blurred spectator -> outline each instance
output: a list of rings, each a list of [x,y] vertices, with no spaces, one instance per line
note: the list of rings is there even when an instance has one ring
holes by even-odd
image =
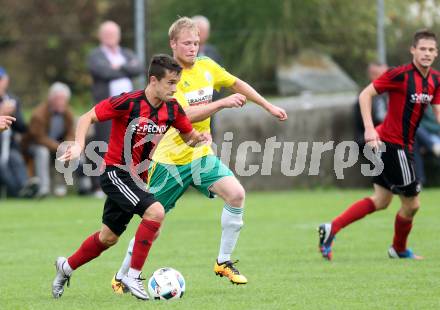
[[[382,123],[385,117],[387,111],[388,103],[388,93],[384,93],[374,97],[372,104],[372,116],[374,127]],[[355,121],[355,140],[362,148],[365,144],[364,137],[364,131],[365,133],[362,117],[360,110],[359,101],[357,101],[354,107]],[[371,62],[373,63],[369,63],[367,71],[368,77],[371,82],[376,79],[384,73],[389,67],[385,64],[381,64]]]
[[[132,51],[126,48],[120,47],[121,31],[119,25],[112,21],[106,21],[100,25],[98,32],[98,37],[101,45],[90,52],[88,60],[88,67],[93,79],[92,92],[95,105],[101,101],[109,97],[118,95],[124,92],[128,92],[133,90],[133,84],[131,78],[137,77],[144,72],[144,67]],[[95,135],[94,140],[108,142],[111,128],[111,120],[104,122],[95,123]],[[92,180],[97,196],[103,196],[103,194],[99,189],[99,178],[95,176]],[[102,155],[104,153],[97,152]]]
[[[217,49],[214,45],[207,43],[209,39],[210,35],[210,24],[209,20],[204,16],[200,15],[196,15],[191,18],[196,24],[199,30],[199,34],[200,40],[199,47],[198,56],[206,56],[212,59],[219,64],[222,65],[222,59]],[[213,95],[212,101],[220,100],[223,96],[221,92],[214,90]],[[211,134],[214,135],[215,133],[215,114],[211,116]]]
[[[222,63],[222,59],[215,46],[211,44],[207,43],[210,36],[210,22],[205,16],[197,15],[192,17],[192,20],[196,23],[199,30],[200,41],[199,45],[199,49],[198,56],[206,56],[212,59],[216,62],[220,64]]]
[[[1,132],[10,128],[13,122],[16,120],[15,117],[6,115],[0,115],[0,132]]]
[[[420,125],[416,133],[416,137],[414,147],[414,157],[415,163],[416,175],[420,183],[423,185],[426,183],[426,178],[424,166],[424,162],[422,157],[422,153],[431,153],[436,157],[440,158],[440,125],[437,121],[431,106],[429,104],[425,112]]]
[[[0,133],[0,185],[5,185],[8,197],[24,197],[29,198],[34,196],[38,190],[38,180],[34,178],[29,179],[27,172],[26,165],[17,141],[17,135],[25,133],[27,129],[21,109],[21,102],[7,91],[9,84],[9,77],[5,69],[0,66],[0,115],[5,116],[10,116],[15,117],[16,121],[10,126],[11,130],[5,130]]]
[[[60,82],[56,82],[49,88],[47,101],[40,104],[33,110],[29,126],[29,130],[22,141],[26,152],[31,155],[34,161],[34,168],[36,176],[40,178],[40,189],[38,195],[44,197],[50,194],[51,185],[50,168],[51,159],[54,159],[57,149],[61,142],[67,140],[74,140],[74,117],[72,112],[69,107],[69,102],[71,95],[70,88],[65,84]],[[57,185],[54,190],[54,194],[58,196],[64,196],[67,190],[65,185]]]

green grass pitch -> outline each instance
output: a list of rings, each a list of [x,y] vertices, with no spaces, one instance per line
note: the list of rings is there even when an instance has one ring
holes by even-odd
[[[240,260],[238,267],[248,278],[249,284],[245,286],[234,286],[224,278],[216,277],[212,270],[217,253],[220,234],[220,218],[222,203],[220,199],[209,200],[194,192],[185,195],[175,210],[170,213],[144,267],[144,274],[148,276],[159,267],[169,266],[181,271],[186,280],[187,290],[183,299],[170,302],[154,301],[142,302],[129,295],[117,296],[111,292],[110,282],[124,255],[127,244],[136,229],[139,219],[135,217],[117,245],[75,272],[62,298],[54,301],[51,296],[51,282],[54,276],[54,259],[60,255],[69,256],[89,234],[99,229],[103,200],[73,197],[35,201],[9,200],[0,202],[0,309],[241,309],[440,309],[440,251],[439,234],[440,220],[439,190],[430,189],[421,194],[422,207],[417,216],[410,239],[410,246],[419,254],[426,257],[423,261],[389,260],[386,253],[392,238],[394,217],[400,201],[396,197],[388,210],[371,215],[347,228],[338,235],[334,249],[334,261],[323,261],[318,253],[316,228],[319,223],[330,220],[354,201],[367,195],[369,191],[336,190],[248,193],[245,214],[245,223],[234,257]]]

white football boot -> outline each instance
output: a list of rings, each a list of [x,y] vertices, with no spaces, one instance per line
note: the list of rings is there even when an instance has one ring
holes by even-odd
[[[149,299],[148,295],[145,290],[144,285],[142,281],[146,279],[141,278],[140,273],[139,276],[136,278],[125,275],[124,276],[121,280],[121,281],[125,287],[129,289],[132,295],[133,295],[137,298],[143,300],[147,300]]]
[[[64,287],[67,282],[67,287],[71,286],[70,285],[70,280],[71,274],[68,275],[63,268],[64,264],[67,263],[67,259],[64,257],[58,257],[55,262],[56,271],[56,275],[54,281],[53,279],[52,288],[52,294],[54,298],[60,298],[62,295],[64,291]]]

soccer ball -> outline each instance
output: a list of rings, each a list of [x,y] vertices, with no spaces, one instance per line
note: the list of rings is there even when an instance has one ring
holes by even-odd
[[[148,289],[150,296],[154,299],[159,300],[168,300],[182,298],[185,291],[185,281],[181,273],[172,268],[166,267],[157,270],[153,273],[148,282]]]

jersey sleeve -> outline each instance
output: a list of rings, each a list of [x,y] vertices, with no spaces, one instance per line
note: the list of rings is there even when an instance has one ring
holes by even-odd
[[[440,88],[437,88],[436,93],[435,91],[434,97],[431,103],[433,105],[439,105],[440,103]]]
[[[404,81],[404,76],[400,68],[393,68],[391,69],[390,69],[384,73],[378,78],[372,82],[374,87],[376,90],[378,94],[384,93],[384,92],[396,90],[400,88]]]
[[[119,96],[111,97],[103,100],[95,106],[95,113],[99,121],[104,121],[112,119],[117,118],[127,113],[128,109],[129,111],[130,102],[126,100],[124,94]]]
[[[177,101],[180,106],[185,107],[189,106],[189,103],[188,103],[186,98],[183,92],[178,90],[174,95],[174,99]]]
[[[189,119],[181,106],[177,103],[176,103],[174,107],[175,107],[175,117],[172,126],[184,134],[191,132],[193,129],[193,127]]]
[[[208,64],[210,73],[212,74],[213,82],[214,87],[216,91],[220,91],[221,88],[226,87],[230,87],[236,82],[237,78],[231,74],[213,60],[209,58],[206,59],[206,60]]]

